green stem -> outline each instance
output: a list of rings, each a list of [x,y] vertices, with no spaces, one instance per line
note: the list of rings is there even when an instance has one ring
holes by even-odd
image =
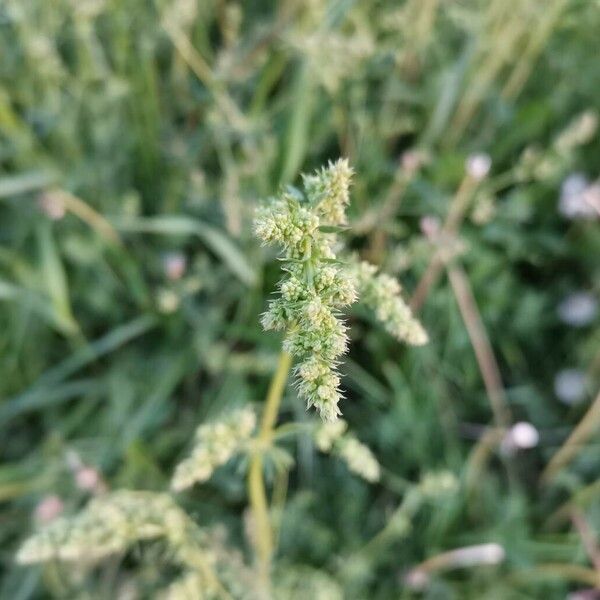
[[[271,443],[273,434],[273,429],[276,422],[283,394],[293,359],[289,353],[282,351],[280,355],[278,365],[270,385],[266,399],[258,439],[260,450],[253,455],[251,459],[248,477],[248,491],[254,523],[254,535],[259,572],[264,589],[268,591],[270,579],[270,567],[273,550],[273,530],[271,524],[263,474],[263,459],[261,451]]]

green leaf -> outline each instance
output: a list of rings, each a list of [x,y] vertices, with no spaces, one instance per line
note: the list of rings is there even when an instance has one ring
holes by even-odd
[[[70,301],[67,277],[53,237],[50,222],[44,221],[36,230],[42,270],[47,291],[55,311],[60,321],[66,324],[70,333],[76,333],[79,328],[73,315]]]
[[[319,231],[323,233],[342,233],[347,231],[351,228],[341,226],[333,225],[322,225],[320,226],[319,227]]]

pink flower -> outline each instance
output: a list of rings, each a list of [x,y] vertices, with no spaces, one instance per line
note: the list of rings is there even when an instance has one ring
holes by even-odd
[[[63,218],[66,212],[66,210],[63,202],[57,195],[50,192],[43,192],[38,199],[38,205],[42,211],[46,214],[46,216],[52,220],[59,220]]]
[[[41,524],[48,524],[59,516],[64,511],[64,505],[60,497],[53,494],[44,497],[38,504],[35,509],[34,514],[35,519]]]
[[[422,167],[426,160],[424,152],[417,150],[408,150],[403,153],[400,160],[403,171],[408,175],[413,175]]]
[[[440,231],[441,226],[440,221],[438,217],[433,215],[424,215],[420,220],[420,227],[423,234],[429,239],[435,238]]]
[[[86,466],[82,466],[76,470],[74,475],[76,484],[80,490],[96,493],[103,491],[105,487],[105,485],[98,471],[92,467]]]
[[[186,257],[182,254],[173,252],[166,255],[163,260],[163,266],[165,274],[171,281],[179,280],[185,273],[187,265]]]

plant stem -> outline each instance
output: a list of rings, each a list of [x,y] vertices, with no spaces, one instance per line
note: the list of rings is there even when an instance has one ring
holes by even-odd
[[[488,335],[466,274],[461,266],[456,264],[447,268],[448,276],[472,345],[491,406],[496,426],[501,430],[505,430],[509,427],[512,420],[498,364]]]
[[[263,460],[261,452],[271,441],[283,393],[292,362],[292,356],[282,350],[277,367],[270,384],[264,407],[258,439],[259,451],[253,454],[251,459],[248,477],[248,490],[254,524],[254,540],[258,562],[259,572],[264,589],[268,592],[270,576],[270,566],[273,549],[273,532],[270,520],[263,473]]]
[[[442,237],[442,243],[449,237],[456,237],[463,222],[473,194],[477,187],[477,181],[467,174],[463,179],[450,204],[446,219],[440,233]],[[445,249],[441,246],[434,254],[425,272],[420,279],[410,300],[410,308],[414,313],[418,313],[422,307],[430,290],[435,284],[442,273],[445,265]]]
[[[541,475],[541,482],[547,484],[551,483],[557,473],[571,461],[584,446],[587,441],[594,433],[600,425],[600,391],[592,404],[581,420],[558,451],[554,454]]]

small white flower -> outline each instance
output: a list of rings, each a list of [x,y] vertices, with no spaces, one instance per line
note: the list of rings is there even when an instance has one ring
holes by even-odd
[[[494,565],[499,564],[504,561],[506,554],[504,548],[498,544],[494,543],[488,543],[459,548],[445,552],[436,556],[422,564],[410,570],[404,577],[405,584],[413,589],[421,591],[429,585],[431,573],[437,570],[445,570],[469,567],[480,565]]]
[[[568,405],[578,404],[585,398],[587,385],[587,378],[584,372],[579,369],[564,369],[558,372],[554,380],[554,390],[557,397],[564,403]]]
[[[560,304],[558,308],[558,313],[561,320],[565,323],[574,327],[583,327],[593,322],[596,317],[598,310],[598,302],[595,296],[589,292],[582,291],[569,294]]]
[[[506,554],[504,549],[501,545],[494,543],[477,545],[465,547],[454,550],[451,555],[452,560],[450,564],[454,567],[466,567],[483,564],[490,565],[500,564],[505,558]]]
[[[531,423],[525,422],[518,422],[510,429],[507,435],[507,442],[517,448],[522,449],[529,449],[537,446],[539,439],[539,434],[536,428]]]
[[[591,185],[586,177],[580,173],[575,173],[568,176],[562,183],[559,201],[559,212],[568,219],[592,219],[598,216],[600,208],[600,204],[599,193],[597,184]]]
[[[465,165],[467,174],[476,181],[481,181],[486,178],[490,170],[492,162],[490,156],[484,153],[477,153],[468,157]]]

